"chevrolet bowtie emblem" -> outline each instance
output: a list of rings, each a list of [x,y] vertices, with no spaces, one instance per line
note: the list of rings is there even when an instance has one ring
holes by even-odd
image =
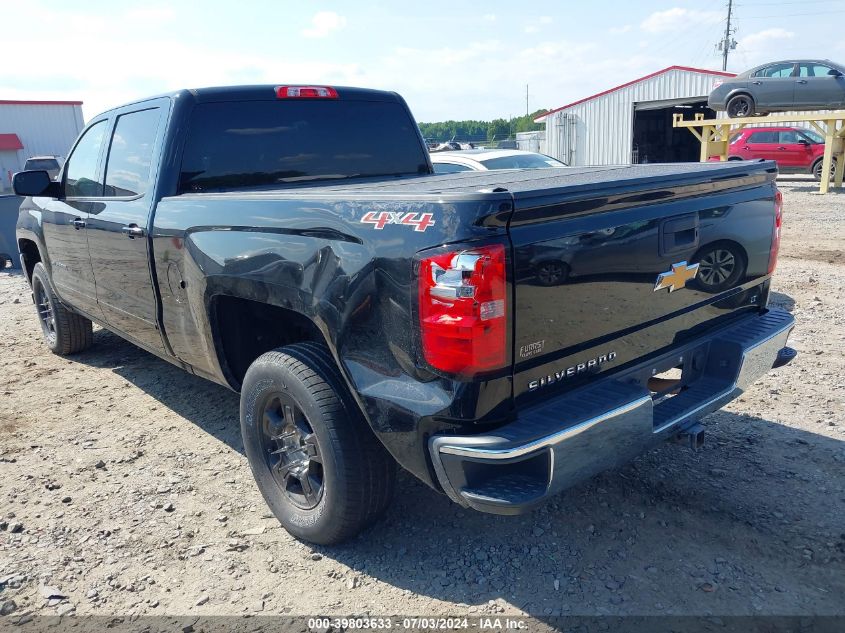
[[[696,277],[699,267],[698,263],[690,265],[685,261],[672,264],[672,270],[667,272],[660,273],[657,278],[654,288],[655,292],[662,289],[668,288],[670,293],[674,291],[685,287],[686,282]]]

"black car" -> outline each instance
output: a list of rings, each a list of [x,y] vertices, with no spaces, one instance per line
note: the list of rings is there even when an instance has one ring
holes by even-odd
[[[718,111],[726,111],[730,118],[769,114],[769,112],[808,109],[836,109],[845,107],[845,66],[826,60],[794,60],[768,63],[717,83],[709,96],[708,107]]]

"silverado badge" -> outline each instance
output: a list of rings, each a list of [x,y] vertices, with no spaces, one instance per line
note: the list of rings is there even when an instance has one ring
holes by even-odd
[[[685,287],[687,281],[691,280],[696,277],[699,267],[698,263],[690,265],[685,261],[673,264],[671,271],[660,273],[657,278],[654,288],[655,292],[662,289],[668,288],[670,293],[674,291]]]

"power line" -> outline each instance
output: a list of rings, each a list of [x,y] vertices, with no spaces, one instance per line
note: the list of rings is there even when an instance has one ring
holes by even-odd
[[[832,3],[837,4],[842,4],[842,0],[799,0],[795,1],[791,0],[786,2],[771,2],[767,0],[760,2],[754,2],[744,1],[737,6],[744,7],[744,6],[761,7],[774,7],[799,4],[801,5],[814,4],[828,4]]]
[[[763,15],[743,16],[743,19],[775,19],[788,17],[811,16],[816,16],[836,14],[840,14],[845,13],[845,10],[835,10],[833,11],[821,11],[786,14],[773,14]]]

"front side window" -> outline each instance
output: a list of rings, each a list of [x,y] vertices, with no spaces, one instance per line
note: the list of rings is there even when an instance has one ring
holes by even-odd
[[[793,69],[793,64],[775,64],[759,70],[755,73],[754,77],[779,78],[785,78],[791,76]]]
[[[96,123],[87,129],[78,142],[67,162],[66,174],[64,191],[65,197],[96,197],[102,195],[102,184],[99,180],[97,171],[98,163],[106,128],[106,120]]]
[[[152,154],[159,126],[160,112],[159,108],[119,115],[112,138],[107,162],[105,182],[105,195],[117,197],[141,195],[146,192],[149,184]]]
[[[179,190],[184,193],[223,189],[286,186],[318,181],[360,177],[388,177],[429,173],[428,161],[416,124],[401,103],[385,101],[344,100],[342,96],[338,99],[288,99],[268,101],[236,101],[197,104],[192,115],[182,161]]]
[[[788,131],[781,131],[779,134],[779,142],[782,144],[794,144],[798,143],[800,137],[797,131],[790,130]]]
[[[799,77],[828,77],[837,73],[834,70],[828,66],[820,64],[810,63],[803,63],[799,65]]]
[[[777,132],[755,132],[750,135],[748,142],[752,144],[773,143],[777,143]]]

